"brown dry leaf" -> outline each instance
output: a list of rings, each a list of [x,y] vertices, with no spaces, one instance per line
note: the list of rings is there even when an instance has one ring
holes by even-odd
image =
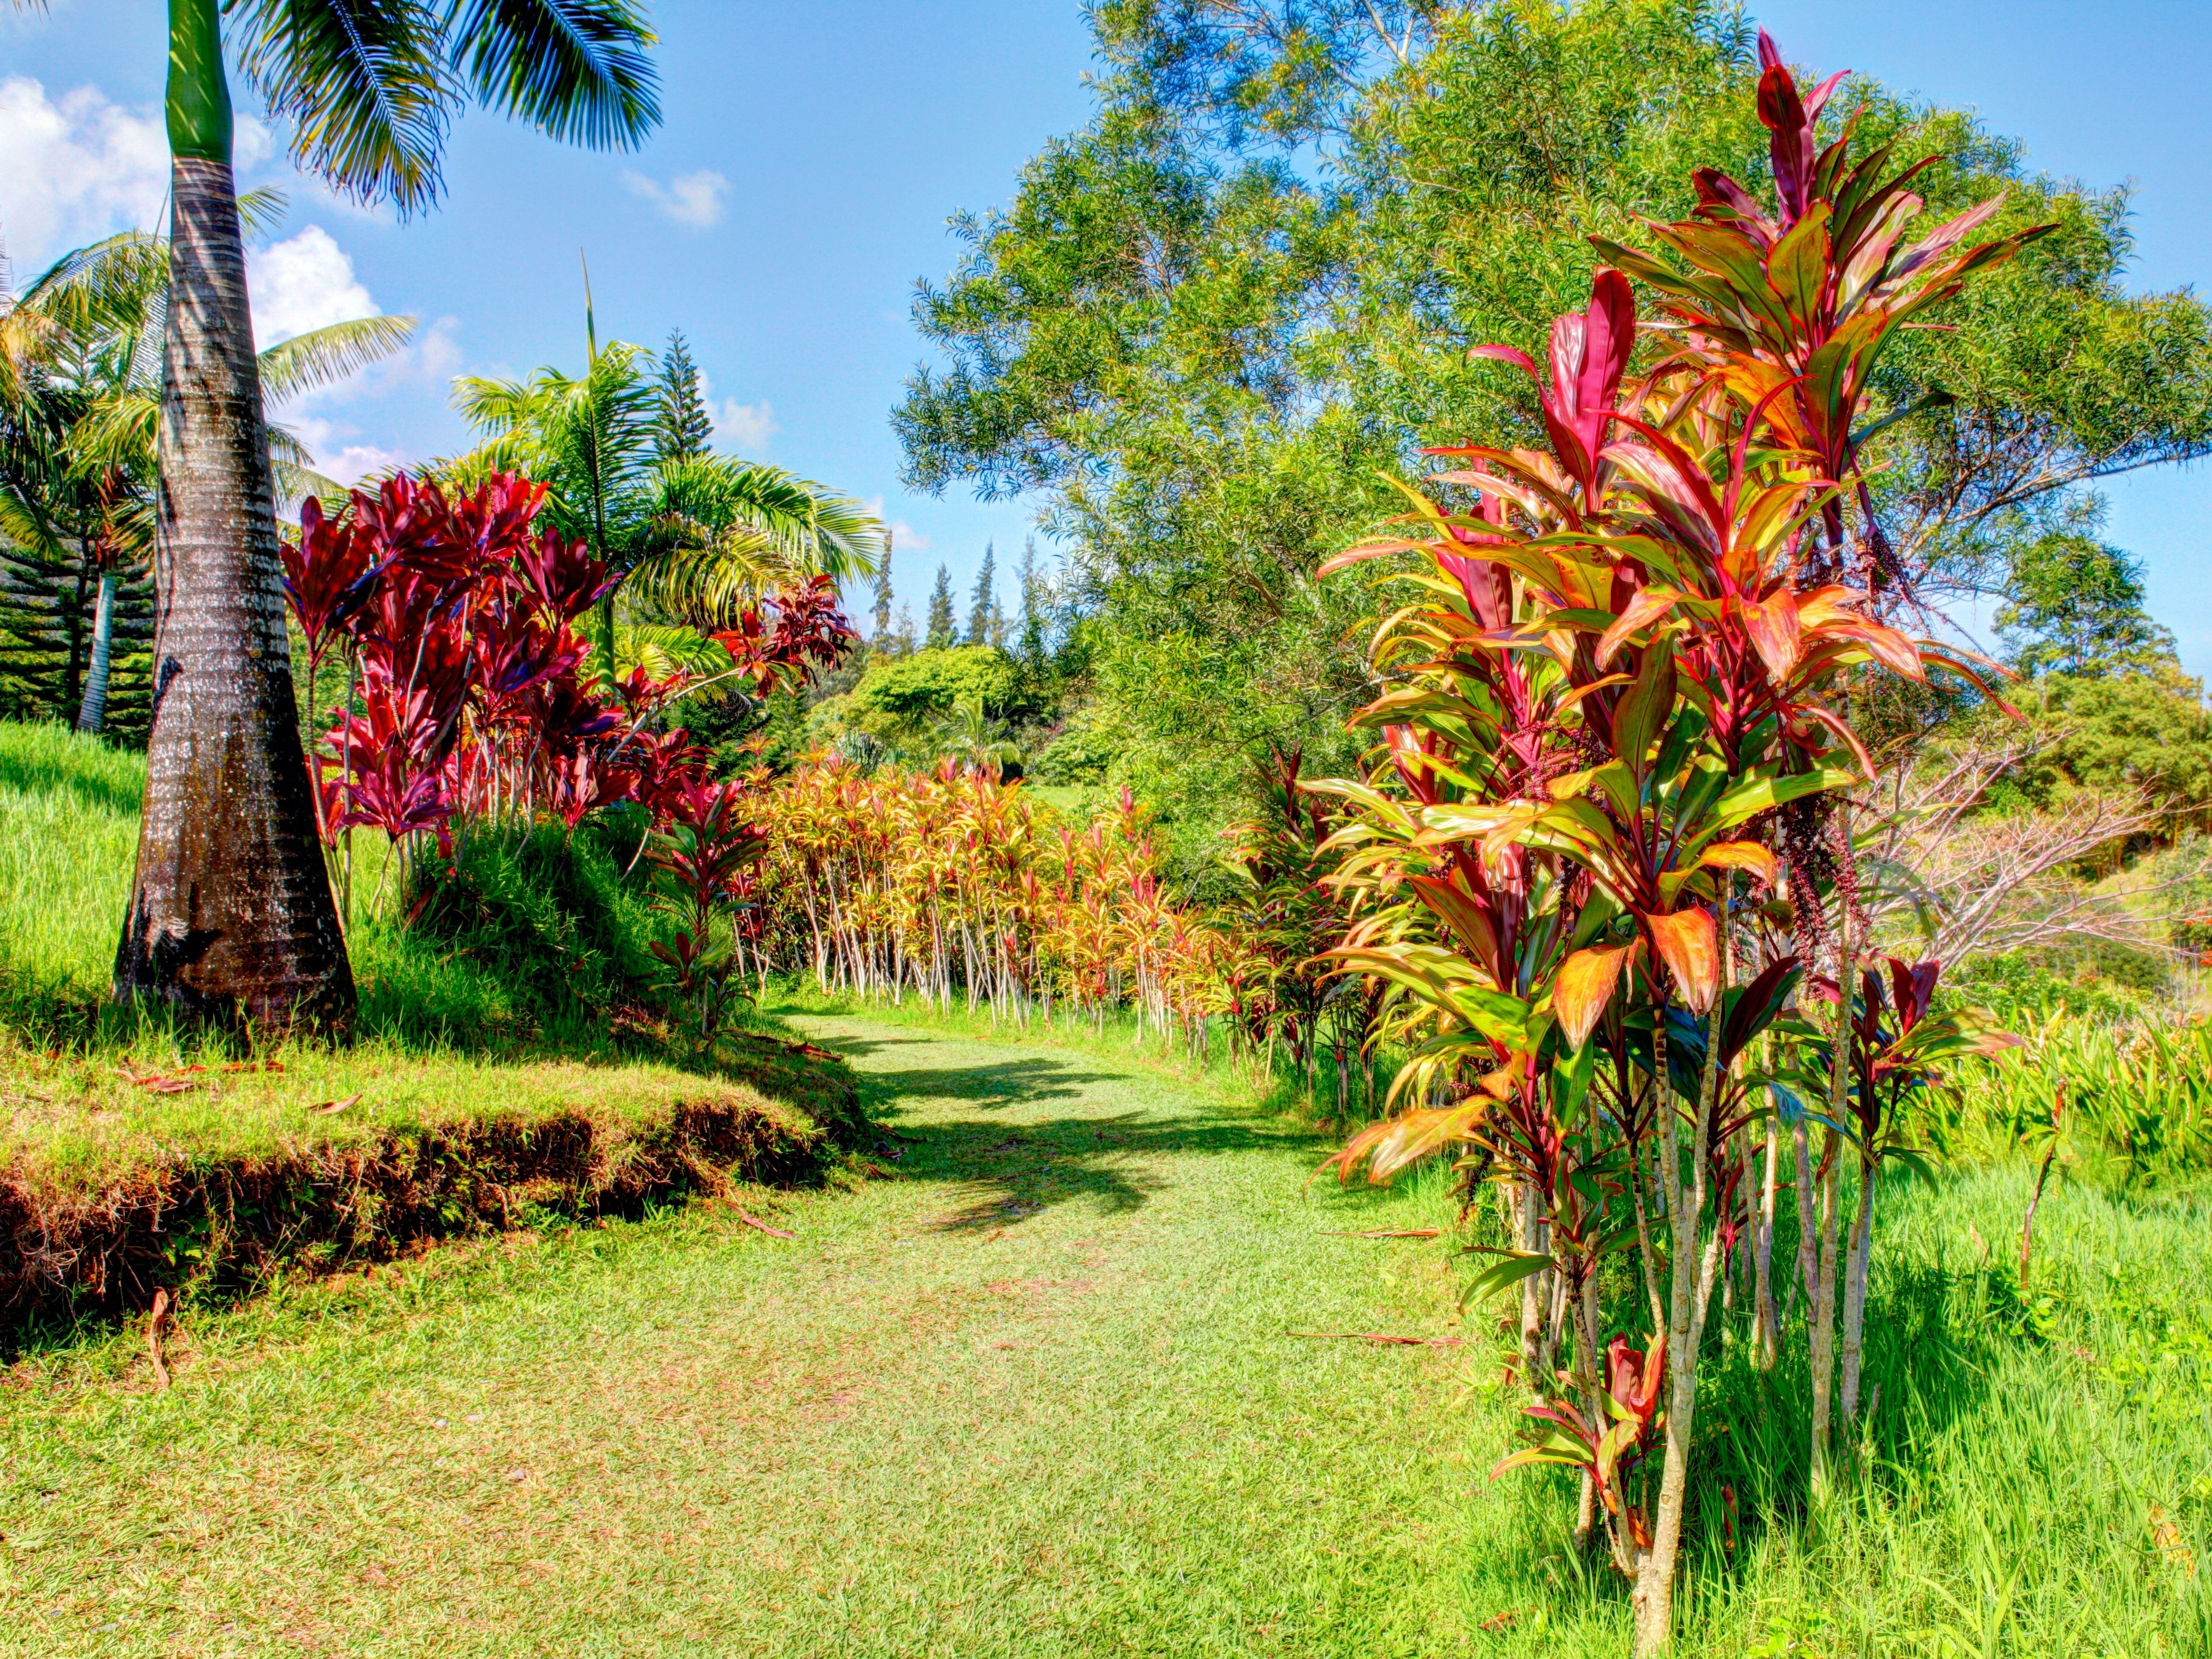
[[[1523,1610],[1516,1608],[1506,1611],[1480,1623],[1479,1628],[1486,1632],[1502,1632],[1507,1629],[1522,1615]]]
[[[2148,1517],[2154,1541],[2165,1559],[2185,1569],[2193,1576],[2196,1570],[2195,1556],[2184,1540],[2178,1528],[2160,1504],[2154,1504],[2149,1506]]]
[[[205,1066],[195,1065],[185,1068],[186,1075],[168,1075],[158,1073],[138,1073],[127,1066],[116,1067],[117,1074],[133,1085],[155,1093],[167,1094],[181,1093],[197,1086],[197,1079],[187,1074],[205,1072]]]
[[[362,1097],[362,1092],[357,1092],[343,1099],[320,1103],[309,1109],[314,1114],[329,1115],[337,1114],[356,1103]]]
[[[165,1391],[170,1387],[171,1378],[161,1348],[161,1335],[172,1306],[170,1295],[166,1288],[157,1288],[152,1303],[147,1332],[147,1340],[155,1372],[156,1391]]]
[[[1331,1236],[1348,1237],[1364,1239],[1428,1239],[1441,1237],[1443,1229],[1437,1228],[1413,1228],[1410,1229],[1380,1229],[1360,1231],[1334,1231]]]
[[[797,1236],[794,1232],[775,1228],[740,1208],[736,1211],[738,1218],[744,1224],[772,1237],[787,1240],[796,1239]]]

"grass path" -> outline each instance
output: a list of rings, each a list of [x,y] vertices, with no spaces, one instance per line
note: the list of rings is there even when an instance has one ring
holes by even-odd
[[[1160,1074],[1085,1053],[974,1042],[852,1018],[811,1018],[808,1034],[852,1055],[880,1117],[903,1138],[902,1179],[779,1200],[781,1243],[704,1205],[634,1223],[442,1251],[400,1273],[295,1288],[189,1325],[176,1388],[154,1395],[136,1339],[19,1366],[0,1397],[0,1654],[167,1655],[302,1651],[387,1655],[1418,1655],[1462,1650],[1472,1632],[1455,1565],[1476,1484],[1460,1399],[1482,1347],[1411,1350],[1287,1337],[1287,1329],[1447,1331],[1454,1299],[1437,1253],[1331,1234],[1426,1214],[1425,1200],[1305,1187],[1322,1144],[1286,1125],[1198,1097]]]

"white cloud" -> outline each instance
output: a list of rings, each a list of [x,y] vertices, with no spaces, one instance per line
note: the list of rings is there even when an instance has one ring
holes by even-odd
[[[170,174],[167,143],[160,111],[151,107],[134,109],[114,104],[94,87],[82,87],[52,99],[38,80],[18,76],[0,82],[0,237],[21,283],[30,279],[63,252],[125,228],[151,228],[161,208]]]
[[[665,185],[632,170],[622,173],[623,183],[633,193],[650,202],[676,222],[702,230],[718,223],[730,182],[720,173],[704,169],[672,178]]]
[[[379,314],[379,307],[355,273],[350,258],[321,227],[310,224],[289,238],[247,253],[247,271],[256,342],[262,348],[331,324]]]
[[[768,401],[749,405],[732,398],[720,400],[708,399],[706,405],[716,436],[742,452],[758,452],[781,429]]]
[[[879,520],[885,521],[891,536],[894,557],[901,554],[925,553],[933,546],[931,538],[902,520],[887,518],[887,507],[884,496],[878,495],[867,500],[864,504],[869,513]]]
[[[283,423],[303,444],[313,459],[316,470],[342,484],[353,485],[368,474],[401,466],[412,459],[404,453],[371,443],[347,441],[360,439],[360,429],[353,425],[309,414],[286,419]]]

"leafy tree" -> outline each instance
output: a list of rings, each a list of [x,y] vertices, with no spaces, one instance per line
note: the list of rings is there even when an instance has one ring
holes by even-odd
[[[1347,642],[1358,618],[1342,595],[1310,580],[1316,563],[1402,501],[1381,482],[1426,443],[1527,442],[1539,429],[1533,398],[1466,355],[1484,340],[1541,351],[1541,320],[1580,301],[1598,259],[1589,235],[1628,236],[1633,214],[1679,217],[1694,207],[1691,163],[1763,174],[1749,28],[1735,9],[1704,0],[1616,5],[1370,8],[1353,0],[1243,0],[1217,6],[1124,0],[1093,10],[1104,67],[1095,119],[1037,155],[1005,210],[956,222],[967,246],[949,282],[921,288],[915,321],[942,356],[916,374],[895,417],[915,488],[969,484],[988,497],[1042,490],[1050,526],[1067,541],[1072,597],[1095,618],[1092,692],[1121,775],[1157,800],[1188,875],[1209,865],[1218,826],[1243,813],[1242,782],[1270,744],[1304,745],[1309,767],[1328,773],[1351,763],[1342,720],[1375,687]],[[2014,147],[1966,118],[1851,83],[1820,118],[1825,138],[1855,115],[1862,144],[1897,139],[1899,162],[1941,156],[1913,185],[1938,217],[2002,192],[1990,234],[2057,227],[1945,312],[1949,329],[1900,338],[1882,360],[1866,403],[1872,437],[1866,457],[1896,576],[1979,586],[2002,568],[2029,507],[2098,475],[2203,452],[2212,437],[2212,322],[2193,295],[2125,293],[2126,198],[2088,196],[2027,173]]]
[[[2100,676],[2124,669],[2147,669],[2173,657],[2172,635],[2150,619],[2145,609],[2140,565],[2120,550],[2075,532],[2057,532],[2014,550],[2007,587],[2010,600],[1996,612],[1996,623],[2006,638],[2013,662],[2027,675],[2056,672],[2077,678]]]
[[[2201,811],[2212,805],[2212,714],[2208,714],[2203,685],[2167,658],[2148,670],[2078,675],[2060,672],[2047,672],[2038,681],[2038,712],[2061,726],[2063,735],[2048,756],[2051,766],[2073,784],[2097,788],[2142,785],[2181,810]]]
[[[435,203],[448,124],[467,99],[527,121],[556,137],[600,146],[634,144],[659,121],[647,29],[631,0],[447,0],[443,5],[362,5],[301,0],[170,0],[166,118],[172,154],[170,296],[165,319],[159,458],[165,507],[156,522],[161,689],[152,727],[139,858],[117,965],[117,994],[283,1024],[299,1016],[343,1022],[355,1006],[352,977],[321,857],[291,687],[273,505],[232,163],[233,116],[222,25],[228,14],[243,73],[291,132],[294,161],[344,193],[410,214]]]
[[[672,330],[659,367],[658,400],[653,426],[656,458],[662,461],[690,459],[706,453],[714,428],[701,392],[699,374],[681,330]]]
[[[1025,538],[1018,574],[1020,599],[1020,629],[1017,656],[1033,672],[1043,664],[1049,648],[1045,613],[1046,582],[1036,564],[1034,537]]]
[[[994,545],[988,541],[971,595],[965,641],[969,646],[997,644],[994,635],[994,618],[997,605]]]
[[[872,632],[870,641],[872,647],[881,648],[890,645],[894,595],[891,567],[891,540],[888,531],[884,538],[883,555],[873,580]]]
[[[949,649],[957,643],[957,630],[948,568],[941,563],[929,603],[926,648],[933,651]]]

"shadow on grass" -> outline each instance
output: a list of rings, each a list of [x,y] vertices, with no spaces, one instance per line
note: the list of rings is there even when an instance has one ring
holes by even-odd
[[[932,1231],[959,1234],[1017,1224],[1054,1206],[1083,1200],[1106,1214],[1127,1213],[1169,1183],[1155,1165],[1162,1158],[1297,1150],[1310,1139],[1298,1132],[1231,1120],[1196,1118],[1166,1120],[1131,1112],[1115,1117],[1054,1118],[1012,1127],[1003,1122],[969,1120],[934,1123],[902,1166],[902,1173],[918,1182],[941,1183],[951,1189],[957,1206],[927,1220]]]

